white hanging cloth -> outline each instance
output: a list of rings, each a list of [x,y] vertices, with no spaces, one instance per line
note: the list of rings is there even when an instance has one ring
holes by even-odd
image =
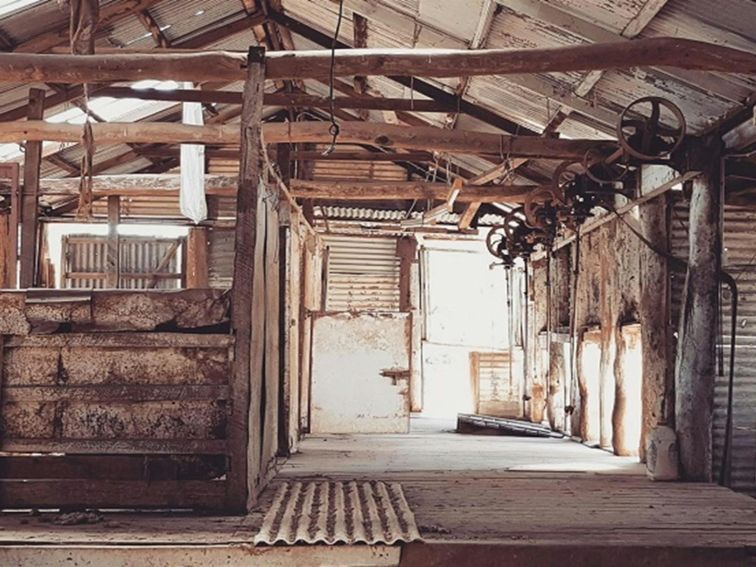
[[[199,223],[207,218],[207,207],[205,193],[205,149],[203,144],[181,144],[180,157],[181,182],[180,189],[180,213],[195,223]],[[203,125],[202,103],[185,102],[182,106],[182,123],[192,125]],[[187,83],[184,88],[193,89],[193,84]]]

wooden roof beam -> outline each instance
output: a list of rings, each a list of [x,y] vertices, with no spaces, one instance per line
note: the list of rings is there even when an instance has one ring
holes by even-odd
[[[432,150],[464,153],[485,154],[496,148],[510,157],[544,158],[557,159],[581,158],[588,149],[607,145],[593,140],[566,140],[525,136],[512,136],[473,131],[447,130],[431,127],[409,127],[397,125],[360,122],[342,122],[339,143],[371,144],[375,146],[401,148],[425,151]],[[239,145],[239,125],[225,125],[209,124],[198,126],[169,123],[138,123],[95,123],[92,128],[96,144],[148,143],[194,143],[216,145]],[[59,124],[32,120],[0,123],[0,142],[42,141],[79,142],[81,138],[81,125]],[[300,122],[296,123],[266,123],[263,129],[266,143],[298,143],[303,142],[330,143],[329,123],[320,122]]]
[[[517,132],[523,135],[535,135],[536,133],[484,107],[474,104],[459,96],[420,78],[412,76],[388,76],[390,80],[415,91],[439,103],[448,105],[486,124],[497,128],[509,133]],[[277,11],[268,13],[270,18],[289,30],[324,48],[330,48],[332,40],[331,36]],[[347,49],[352,46],[338,40],[335,45],[340,49]],[[371,10],[366,15],[373,14],[373,10],[379,7],[371,5]],[[403,116],[398,116],[399,120],[403,120]]]
[[[159,175],[139,174],[141,175],[98,175],[93,177],[93,194],[99,198],[109,196],[140,197],[157,195],[162,196],[171,196],[178,195],[181,183],[180,176],[167,174]],[[55,196],[79,194],[79,180],[75,178],[51,178],[40,180],[40,195]],[[238,176],[210,175],[205,175],[205,194],[216,196],[235,196],[238,183]],[[5,188],[0,180],[0,189]]]
[[[447,77],[544,73],[661,66],[727,73],[756,74],[756,54],[718,45],[680,38],[659,37],[632,41],[520,50],[502,49],[467,50],[421,49],[336,49],[334,76],[368,75]],[[90,55],[65,55],[10,53],[0,53],[0,80],[7,83],[36,82],[76,83],[130,81],[145,79],[188,81],[237,81],[243,79],[247,55],[239,52],[213,51],[181,53],[169,51],[165,53]],[[266,79],[329,79],[331,55],[327,50],[269,52],[266,56]]]
[[[434,183],[422,181],[357,181],[337,179],[305,180],[293,178],[290,182],[290,189],[294,197],[356,201],[389,201],[413,199],[446,200],[450,187],[445,183]],[[113,196],[129,197],[178,196],[180,189],[180,176],[173,174],[103,175],[93,177],[93,194],[98,198]],[[539,186],[526,186],[508,185],[485,187],[473,185],[464,185],[458,199],[462,203],[478,200],[486,203],[502,201],[522,201],[526,194]],[[40,196],[76,196],[79,192],[79,181],[74,178],[40,179]],[[205,175],[205,191],[207,195],[231,197],[236,195],[238,180],[237,176],[216,175]],[[0,182],[0,193],[5,187]]]
[[[484,172],[467,181],[473,185],[478,184],[482,185],[489,183],[524,164],[528,160],[524,159],[516,159],[512,160],[507,160]],[[460,217],[459,224],[460,231],[469,228],[483,202],[481,201],[472,201],[467,206]]]
[[[310,180],[292,179],[289,186],[292,197],[307,199],[324,199],[350,201],[419,200],[429,199],[434,200],[447,200],[450,187],[445,183],[433,183],[421,181],[355,181],[336,179],[328,179]],[[485,187],[465,184],[456,200],[461,203],[480,202],[491,203],[496,202],[523,202],[528,193],[538,188],[538,186],[528,186],[506,185]]]
[[[147,31],[151,34],[156,45],[161,48],[170,48],[170,42],[165,35],[158,24],[151,15],[148,10],[142,10],[135,14]]]
[[[228,35],[233,35],[247,29],[255,23],[264,21],[265,16],[258,12],[249,15],[233,22],[205,30],[187,39],[180,39],[173,43],[172,48],[189,49],[202,49],[222,39]],[[49,110],[55,107],[72,101],[83,96],[83,90],[79,83],[74,82],[71,86],[47,97],[45,101],[45,108]],[[104,26],[102,13],[116,6],[133,5],[135,10],[123,13],[123,17],[133,15],[141,7],[146,8],[155,1],[137,1],[133,0],[129,2],[117,2],[101,9],[100,28]],[[25,118],[26,112],[26,104],[0,114],[0,121],[7,121]],[[98,81],[90,85],[90,97],[95,95],[108,85],[96,84],[104,81]],[[65,41],[60,41],[49,47],[52,49],[67,42],[67,34]],[[127,50],[117,49],[119,54]],[[101,53],[113,51],[102,49]],[[26,51],[20,47],[16,51]],[[67,25],[64,32],[68,33]]]
[[[131,98],[146,100],[232,104],[241,104],[241,93],[236,91],[210,90],[195,90],[179,89],[173,90],[151,89],[135,89],[117,86],[103,88],[97,91],[97,96],[107,96],[117,98]],[[451,110],[450,106],[426,99],[414,100],[403,98],[383,98],[363,95],[361,96],[339,96],[334,99],[335,108],[379,110],[394,110],[418,112],[442,112]],[[317,96],[299,92],[277,92],[264,94],[264,105],[269,106],[321,108],[330,108],[330,99],[325,96]]]
[[[160,0],[123,0],[110,3],[101,7],[99,13],[98,30],[107,30],[111,28],[117,23],[122,20],[147,9]],[[38,35],[15,46],[14,51],[18,53],[42,53],[54,47],[70,43],[69,23],[66,23],[44,33]]]

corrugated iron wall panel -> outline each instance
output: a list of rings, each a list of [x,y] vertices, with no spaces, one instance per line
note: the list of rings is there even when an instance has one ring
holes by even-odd
[[[756,220],[756,212],[729,206],[724,209],[724,250],[723,268],[737,280],[739,299],[737,323],[736,352],[733,397],[733,425],[731,467],[731,481],[733,489],[756,493],[756,234],[753,230]],[[721,353],[724,359],[724,375],[716,377],[714,405],[713,445],[714,474],[716,478],[720,470],[725,437],[728,381],[731,314],[729,290],[724,285],[723,292]],[[688,258],[688,203],[677,202],[673,208],[670,238],[670,249],[676,257]],[[672,280],[672,311],[674,325],[678,324],[683,299],[684,275],[675,273]]]
[[[154,282],[149,274],[154,273],[163,259],[177,244],[177,239],[120,236],[120,258],[122,274],[145,274],[145,278],[122,277],[118,287],[122,289],[144,289],[152,287],[158,289],[171,289],[181,287],[182,276],[181,245],[173,252],[171,257],[161,268],[159,272],[176,276],[168,278],[157,278]],[[62,282],[63,288],[90,288],[99,289],[107,287],[105,278],[107,255],[107,238],[103,236],[85,235],[69,235],[63,239],[63,260],[64,272]]]
[[[396,238],[369,238],[329,235],[324,239],[328,249],[328,264],[326,306],[327,311],[399,311],[399,260],[396,254]]]
[[[233,229],[225,229],[213,228],[209,234],[208,269],[209,286],[215,288],[230,288],[233,280],[233,266],[235,247],[235,234]]]

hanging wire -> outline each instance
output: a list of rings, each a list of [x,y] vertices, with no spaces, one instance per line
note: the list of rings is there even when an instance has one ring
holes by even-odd
[[[514,334],[514,319],[513,296],[513,283],[512,268],[508,266],[505,268],[506,272],[507,302],[508,324],[509,360],[509,380],[510,384],[514,384],[514,371],[513,367],[514,349],[514,343],[515,339]]]
[[[337,139],[340,132],[340,128],[335,119],[335,97],[334,93],[335,73],[335,56],[341,24],[343,19],[344,0],[339,0],[339,9],[336,27],[331,46],[330,72],[329,85],[329,99],[330,121],[329,133],[331,134],[332,138],[330,146],[323,153],[324,157],[330,154],[334,151]]]
[[[580,227],[578,224],[575,234],[574,261],[572,268],[571,296],[570,331],[570,397],[572,398],[578,378],[577,343],[576,337],[578,320],[577,303],[578,281],[580,273],[580,244],[581,240]],[[570,428],[572,428],[572,414],[574,408],[572,399],[564,400],[565,414],[565,432],[567,432],[567,418],[570,417]]]
[[[528,379],[532,374],[532,369],[530,365],[529,346],[530,340],[529,295],[529,262],[527,256],[524,260],[523,288],[524,310],[524,328],[522,332],[523,363],[525,370],[525,374],[524,378],[526,393],[529,383]],[[523,396],[523,411],[524,409],[525,399]]]

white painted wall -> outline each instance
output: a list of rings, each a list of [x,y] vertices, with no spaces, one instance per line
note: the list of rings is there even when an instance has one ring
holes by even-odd
[[[380,375],[383,369],[409,369],[409,315],[405,313],[333,313],[317,315],[314,321],[311,404],[311,433],[405,433],[409,431],[409,401],[407,380],[399,380],[394,384],[392,378]]]

